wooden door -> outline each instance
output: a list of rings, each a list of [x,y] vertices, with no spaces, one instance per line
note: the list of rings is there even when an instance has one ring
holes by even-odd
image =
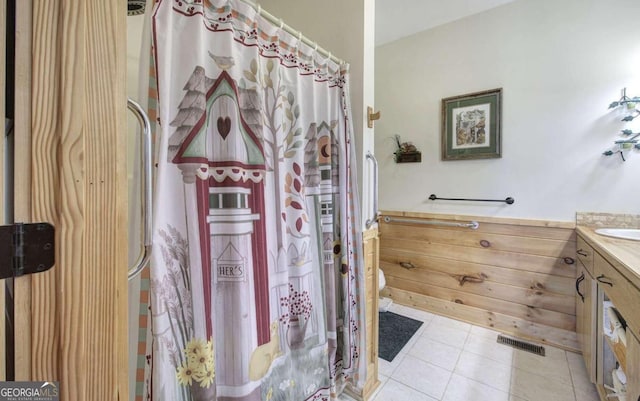
[[[126,117],[125,62],[126,2],[122,0],[17,0],[16,54],[15,191],[15,220],[24,222],[47,221],[56,227],[56,265],[49,272],[16,278],[15,283],[15,380],[60,381],[61,400],[122,400],[127,398],[127,203],[125,121]]]
[[[0,75],[0,119],[4,127],[5,121],[5,61],[6,47],[5,49],[6,39],[6,29],[0,29],[0,66],[3,66],[3,71]],[[4,190],[5,184],[4,180],[5,146],[5,142],[6,134],[4,128],[0,131],[2,134],[0,137],[0,224],[5,224],[5,213]],[[4,317],[0,321],[0,381],[4,381],[6,377],[6,367],[5,336],[6,332]],[[5,310],[5,281],[0,279],[0,310],[3,314]],[[0,27],[6,27],[6,3],[0,0]]]

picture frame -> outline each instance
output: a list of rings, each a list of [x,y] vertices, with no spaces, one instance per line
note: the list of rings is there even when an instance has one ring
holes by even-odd
[[[442,137],[441,141],[443,161],[497,158],[501,158],[501,124],[502,88],[450,97],[442,99]]]

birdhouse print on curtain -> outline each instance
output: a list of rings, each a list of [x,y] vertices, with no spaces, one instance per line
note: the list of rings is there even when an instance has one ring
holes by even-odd
[[[217,348],[216,363],[222,366],[237,366],[241,368],[217,370],[217,384],[250,394],[257,391],[258,384],[250,381],[248,366],[253,351],[270,340],[267,257],[265,248],[264,209],[264,158],[258,137],[244,119],[242,106],[254,104],[256,91],[239,91],[227,72],[223,71],[216,80],[207,78],[202,67],[197,66],[185,87],[186,92],[177,115],[171,124],[177,128],[171,142],[176,154],[170,153],[171,162],[177,164],[184,177],[185,193],[195,207],[186,210],[187,226],[192,228],[193,235],[189,239],[190,243],[198,241],[200,250],[200,266],[192,260],[192,276],[202,277],[202,282],[193,284],[193,305],[199,305],[204,316],[216,316],[194,331],[197,337],[211,338],[215,335],[216,341],[226,346]],[[201,117],[196,124],[190,127],[186,125],[191,115],[199,112]],[[194,106],[205,105],[204,115]]]

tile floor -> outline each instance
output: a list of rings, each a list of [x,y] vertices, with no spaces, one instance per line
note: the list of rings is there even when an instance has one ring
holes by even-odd
[[[545,345],[546,358],[496,343],[498,332],[399,305],[393,305],[390,311],[423,321],[423,325],[391,363],[379,358],[379,376],[382,384],[373,401],[599,401],[595,387],[589,382],[581,355]]]

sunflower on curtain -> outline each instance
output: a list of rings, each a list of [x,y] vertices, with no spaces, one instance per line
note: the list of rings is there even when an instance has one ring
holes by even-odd
[[[158,245],[152,257],[151,300],[153,335],[152,378],[150,394],[154,400],[292,400],[335,400],[347,384],[358,391],[363,385],[365,364],[359,360],[364,351],[363,273],[353,158],[347,68],[317,54],[315,50],[260,16],[252,6],[239,0],[214,4],[197,0],[159,0],[153,14],[153,43],[157,81],[160,137],[155,206],[154,239]]]

